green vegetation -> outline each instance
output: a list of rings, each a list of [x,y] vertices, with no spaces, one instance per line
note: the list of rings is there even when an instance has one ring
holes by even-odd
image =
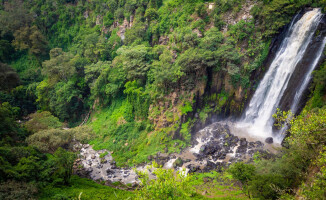
[[[44,112],[40,112],[34,113],[29,115],[30,120],[25,123],[25,126],[27,130],[33,133],[35,133],[42,130],[59,128],[63,126],[62,124],[57,117],[54,117],[51,113],[47,111],[42,111]]]
[[[254,2],[214,0],[141,0],[38,0],[32,1],[0,0],[0,192],[0,198],[15,199],[29,198],[58,199],[125,198],[132,197],[131,193],[99,185],[87,180],[72,176],[72,167],[75,154],[70,152],[75,141],[92,144],[95,150],[104,149],[111,152],[118,166],[132,166],[149,161],[149,157],[160,152],[179,152],[190,144],[192,128],[197,121],[205,122],[212,113],[223,115],[228,113],[239,114],[247,97],[255,87],[253,74],[264,72],[263,62],[267,57],[272,39],[291,19],[301,9],[308,6],[326,8],[325,0],[259,0]],[[249,167],[239,164],[244,169],[253,169],[244,177],[238,176],[239,166],[231,167],[231,173],[242,182],[245,193],[258,198],[278,198],[294,188],[302,189],[300,195],[313,198],[321,194],[324,183],[324,130],[319,128],[324,126],[325,104],[325,62],[314,75],[313,94],[304,112],[294,120],[284,120],[291,123],[291,137],[287,138],[288,150],[284,150],[273,162],[262,160]],[[185,198],[194,195],[199,198],[205,198],[196,194],[178,191],[173,187],[191,186],[179,177],[173,177],[170,171],[160,171],[160,175],[170,195]],[[224,198],[224,190],[240,198],[246,197],[233,186],[229,189],[214,181],[212,187],[221,189],[221,197],[216,191],[216,198]],[[310,185],[302,184],[314,161],[321,174],[312,174],[315,179]],[[150,195],[154,187],[163,194],[163,190],[157,181],[145,183],[148,189],[141,192],[139,198]],[[251,17],[245,19],[237,15],[250,6]],[[269,188],[266,184],[274,184],[278,192]],[[182,184],[172,183],[177,178]],[[229,24],[229,16],[235,23]],[[207,4],[212,2],[212,9]]]
[[[121,190],[116,189],[96,183],[94,181],[73,175],[71,179],[71,185],[68,187],[55,187],[49,186],[44,189],[38,196],[39,199],[45,199],[43,200],[50,199],[81,199],[85,200],[102,199],[112,199],[114,200],[127,199],[134,196],[132,192]]]
[[[244,184],[244,191],[247,192],[250,197],[264,199],[269,198],[273,199],[289,197],[293,195],[292,188],[302,188],[300,194],[302,196],[310,197],[312,198],[321,194],[321,190],[320,187],[324,185],[324,166],[319,164],[324,163],[323,159],[324,153],[326,109],[325,108],[312,111],[305,110],[297,117],[290,119],[287,117],[294,116],[286,112],[280,114],[280,121],[286,121],[291,126],[290,130],[291,136],[285,139],[287,147],[283,149],[275,158],[270,159],[256,158],[255,163],[251,164],[237,163],[230,167],[229,171],[233,176]],[[307,176],[311,169],[311,167],[318,169],[319,173],[313,175],[317,177],[314,183],[308,186],[305,183]]]
[[[139,172],[140,174],[141,185],[141,189],[136,192],[136,199],[186,199],[195,198],[195,192],[191,189],[189,181],[191,176],[186,176],[181,173],[183,172],[177,172],[176,177],[174,174],[174,170],[170,169],[171,170],[166,170],[158,168],[160,169],[155,169],[153,173],[154,173],[157,179],[149,179],[147,172]]]
[[[151,123],[144,121],[136,121],[132,116],[130,118],[132,107],[127,100],[120,100],[111,105],[109,109],[102,110],[100,113],[93,115],[91,124],[96,134],[96,138],[90,142],[95,150],[106,149],[113,151],[113,156],[119,166],[127,164],[131,166],[148,161],[148,156],[160,151],[164,152],[164,147],[169,146],[169,152],[179,151],[180,149],[185,143],[184,141],[173,140],[168,134],[174,129],[173,127],[164,129],[159,131],[152,130]],[[173,147],[174,142],[178,142],[180,144]],[[151,137],[147,137],[149,133]]]
[[[227,173],[219,173],[215,171],[208,173],[199,173],[184,175],[184,171],[175,172],[173,169],[166,170],[158,167],[155,162],[152,167],[148,168],[157,167],[152,169],[157,179],[149,179],[148,172],[138,172],[140,176],[141,184],[141,188],[136,191],[136,199],[206,199],[228,199],[232,200],[239,199],[248,199],[244,194],[239,187],[234,184],[238,183]]]
[[[215,171],[210,171],[212,172],[204,173],[196,173],[191,175],[190,180],[190,185],[194,187],[197,193],[202,194],[205,198],[214,199],[227,199],[231,200],[242,199],[249,199],[241,189],[242,188],[239,184],[229,173],[225,172],[219,173]]]

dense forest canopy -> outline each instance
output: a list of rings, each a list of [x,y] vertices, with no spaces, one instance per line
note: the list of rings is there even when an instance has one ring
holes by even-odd
[[[78,155],[73,150],[76,142],[93,145],[94,150],[105,149],[114,152],[113,156],[118,166],[134,166],[149,161],[151,156],[159,152],[174,153],[190,145],[193,132],[207,123],[212,116],[239,116],[266,70],[263,64],[268,55],[273,38],[277,37],[296,14],[306,8],[319,7],[324,12],[326,8],[326,0],[213,0],[209,1],[197,0],[0,0],[0,199],[62,199],[77,198],[82,189],[87,200],[94,195],[104,199],[121,198],[151,199],[154,193],[168,187],[173,198],[205,198],[205,195],[189,192],[194,184],[200,184],[198,177],[185,179],[182,175],[176,177],[169,171],[157,170],[159,180],[149,182],[143,173],[145,188],[156,188],[135,192],[125,191],[103,186],[72,175],[74,161]],[[242,183],[245,196],[263,199],[291,198],[296,195],[312,199],[324,199],[325,177],[325,118],[326,70],[324,62],[314,73],[314,78],[310,87],[310,99],[300,116],[289,119],[287,113],[276,113],[278,119],[291,125],[289,130],[290,136],[284,142],[286,146],[279,155],[268,160],[262,156],[257,156],[253,164],[238,163],[231,166],[229,174]],[[316,180],[304,185],[307,173]],[[269,185],[273,185],[278,188],[271,191]],[[78,188],[65,191],[58,188]],[[318,173],[312,173],[311,168],[317,169]],[[162,181],[166,185],[161,189]],[[181,184],[172,185],[175,181]]]

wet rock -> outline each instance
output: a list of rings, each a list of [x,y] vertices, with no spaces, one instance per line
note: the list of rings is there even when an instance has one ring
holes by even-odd
[[[255,147],[255,143],[253,142],[249,142],[248,149],[256,148]]]
[[[269,144],[272,144],[273,142],[273,138],[271,137],[269,137],[265,139],[265,142]]]
[[[240,141],[240,146],[246,146],[247,148],[248,142],[246,140],[246,138],[241,138]]]
[[[210,161],[207,161],[207,163],[203,170],[204,172],[208,172],[216,169],[217,167],[218,166],[214,163]]]
[[[201,169],[200,168],[199,166],[192,165],[194,164],[190,164],[186,166],[187,169],[188,167],[189,171],[188,173],[192,173],[197,172]]]
[[[233,144],[235,147],[238,142],[239,142],[239,138],[237,136],[233,136],[235,137],[232,137],[231,144]]]
[[[173,166],[174,168],[178,167],[182,167],[183,163],[183,161],[180,157],[178,158],[174,161]]]
[[[260,141],[257,141],[255,142],[256,148],[262,148],[264,145],[265,144]]]
[[[219,151],[223,148],[220,145],[220,143],[216,141],[212,141],[202,146],[200,150],[202,154],[207,155],[211,155],[218,151]]]
[[[95,154],[91,155],[91,159],[95,159],[97,157],[94,155]]]
[[[236,151],[237,154],[245,154],[247,151],[247,146],[239,146]]]
[[[202,161],[205,157],[206,159],[206,155],[202,154],[199,154],[195,153],[192,155],[196,156],[197,159],[195,161],[197,162]]]
[[[164,156],[164,155],[158,153],[155,159],[155,162],[158,164],[163,166],[167,161],[168,163],[169,158],[170,159],[168,156]]]
[[[235,157],[233,157],[229,159],[229,163],[230,161],[232,163],[237,161],[238,159]]]
[[[214,138],[218,138],[224,136],[225,138],[225,135],[230,133],[229,127],[227,126],[222,125],[218,123],[214,123],[216,124],[212,124],[211,127],[213,129],[212,131]]]
[[[218,153],[212,156],[212,157],[214,161],[219,160],[224,160],[226,157],[226,153],[224,152],[218,152]]]
[[[109,175],[114,175],[115,173],[115,171],[109,168],[106,170],[108,176]]]

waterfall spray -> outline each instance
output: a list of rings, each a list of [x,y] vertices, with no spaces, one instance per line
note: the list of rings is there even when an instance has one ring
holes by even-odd
[[[281,44],[274,59],[252,98],[249,105],[246,110],[244,118],[236,125],[241,128],[246,128],[250,135],[261,137],[269,137],[273,136],[272,132],[273,120],[272,116],[278,107],[281,99],[288,85],[290,79],[298,64],[303,57],[306,51],[308,46],[311,41],[323,15],[321,13],[320,9],[314,9],[304,14],[297,22],[293,20],[284,39]],[[325,45],[325,40],[317,53],[314,61],[305,76],[304,80],[299,88],[291,105],[291,109],[296,110],[299,101],[311,78],[311,73],[317,64]],[[281,141],[282,136],[278,137]]]

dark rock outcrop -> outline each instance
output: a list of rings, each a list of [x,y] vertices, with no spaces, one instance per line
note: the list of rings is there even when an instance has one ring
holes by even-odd
[[[273,138],[271,137],[269,137],[265,139],[265,142],[269,144],[272,144],[273,142]]]

